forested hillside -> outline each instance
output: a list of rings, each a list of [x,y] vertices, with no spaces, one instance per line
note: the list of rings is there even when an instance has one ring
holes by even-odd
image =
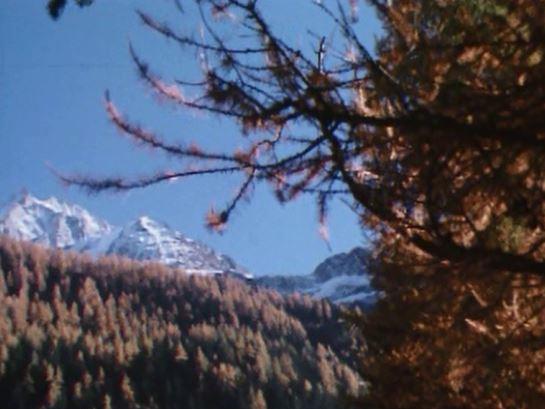
[[[0,236],[0,393],[3,408],[241,408],[337,408],[348,394],[358,394],[361,383],[351,367],[354,363],[354,341],[340,318],[340,310],[326,301],[295,295],[284,297],[275,292],[259,289],[233,278],[190,275],[157,264],[139,263],[116,257],[103,258],[98,261],[80,254],[49,250]]]

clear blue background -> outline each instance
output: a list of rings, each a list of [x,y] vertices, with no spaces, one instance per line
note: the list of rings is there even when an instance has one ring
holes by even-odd
[[[236,189],[236,178],[213,177],[185,180],[121,194],[103,194],[90,197],[79,189],[63,187],[47,168],[48,164],[63,171],[100,175],[133,175],[164,167],[175,169],[176,163],[152,152],[136,148],[113,128],[104,111],[103,93],[108,88],[119,109],[142,125],[174,140],[191,141],[220,150],[236,146],[240,137],[237,127],[228,121],[206,115],[180,111],[156,100],[139,80],[128,52],[129,41],[158,72],[174,78],[197,78],[194,53],[180,51],[178,47],[146,29],[139,21],[134,10],[140,8],[161,19],[167,19],[182,31],[199,30],[198,18],[190,11],[179,17],[169,0],[139,1],[117,0],[97,0],[92,7],[80,9],[70,4],[59,21],[54,22],[47,16],[44,0],[1,0],[0,5],[0,137],[3,154],[0,166],[0,205],[9,202],[24,188],[40,198],[52,196],[79,204],[114,224],[122,225],[141,215],[148,215],[231,256],[255,274],[309,274],[319,262],[333,253],[349,250],[365,241],[355,216],[344,204],[337,202],[332,206],[329,222],[332,253],[318,234],[317,211],[312,198],[304,197],[286,205],[277,204],[267,185],[256,189],[252,202],[241,206],[222,235],[209,232],[204,226],[204,215],[211,205],[222,207]],[[306,0],[264,0],[259,3],[275,29],[295,46],[307,49],[317,42],[307,33],[309,29],[333,39],[339,38],[330,21]],[[370,11],[361,9],[357,28],[367,45],[372,45],[373,34],[379,31],[378,23]]]

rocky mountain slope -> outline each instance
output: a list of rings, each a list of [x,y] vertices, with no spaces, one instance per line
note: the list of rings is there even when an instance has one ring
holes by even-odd
[[[183,268],[187,271],[195,273],[205,273],[218,274],[226,272],[231,273],[242,273],[242,268],[227,256],[219,254],[209,247],[185,236],[179,232],[170,229],[167,225],[154,221],[148,217],[144,216],[124,227],[110,245],[107,251],[108,254],[116,254],[125,256],[132,259],[141,260],[158,260],[167,265]]]
[[[155,261],[184,269],[189,273],[206,275],[229,274],[249,279],[253,278],[250,273],[226,255],[220,254],[208,246],[190,238],[164,224],[145,216],[122,227],[114,226],[90,213],[81,207],[63,202],[54,197],[43,200],[26,193],[17,200],[6,206],[0,214],[0,233],[17,239],[38,243],[49,247],[88,252],[94,255],[108,255],[115,254],[142,261]],[[327,298],[337,303],[349,303],[372,304],[377,296],[371,287],[367,274],[370,257],[366,249],[355,248],[349,252],[333,255],[318,265],[312,274],[296,276],[268,276],[255,278],[254,282],[258,285],[272,288],[284,294],[296,292],[310,295],[316,298]]]
[[[26,192],[17,200],[5,207],[0,217],[0,233],[18,239],[38,243],[46,246],[68,250],[85,251],[95,255],[116,254],[143,261],[154,261],[185,269],[188,273],[209,274],[218,274],[227,273],[248,276],[248,272],[227,256],[218,253],[204,244],[189,238],[163,224],[148,217],[143,217],[122,227],[116,227],[94,216],[79,206],[63,202],[53,197],[43,200],[37,198]]]
[[[327,298],[336,303],[355,303],[369,305],[375,301],[377,295],[370,285],[370,280],[367,274],[371,257],[367,250],[357,247],[346,253],[342,253],[331,256],[318,265],[311,275],[287,276],[268,276],[256,278],[256,282],[260,285],[275,289],[282,293],[298,292],[311,295],[316,298]]]
[[[34,242],[50,247],[79,250],[96,246],[102,237],[109,236],[115,229],[106,222],[92,215],[84,209],[76,205],[67,204],[53,197],[45,200],[38,199],[25,192],[21,197],[4,208],[0,220],[0,232],[16,239]]]

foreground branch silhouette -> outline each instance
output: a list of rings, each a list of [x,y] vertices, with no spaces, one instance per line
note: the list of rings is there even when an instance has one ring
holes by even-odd
[[[323,215],[331,198],[341,194],[353,198],[366,225],[384,234],[400,235],[428,257],[458,265],[479,263],[485,269],[544,274],[543,251],[543,166],[542,159],[544,118],[542,114],[543,84],[541,80],[543,34],[538,26],[543,10],[534,4],[527,13],[498,2],[451,1],[424,8],[409,1],[371,2],[385,23],[386,33],[378,43],[376,59],[359,40],[350,14],[340,6],[335,12],[318,3],[343,35],[344,42],[332,45],[328,53],[321,38],[319,51],[307,53],[293,47],[275,35],[255,1],[197,1],[206,33],[203,38],[179,32],[141,11],[140,20],[152,30],[201,56],[202,74],[201,82],[165,81],[131,48],[131,55],[142,79],[158,96],[174,104],[229,118],[239,124],[247,142],[245,149],[234,152],[208,152],[195,145],[174,144],[137,125],[121,113],[106,94],[107,113],[114,124],[137,143],[180,159],[180,171],[158,173],[141,179],[102,178],[63,176],[63,180],[92,191],[125,190],[190,176],[232,173],[245,175],[237,193],[221,212],[207,216],[211,227],[222,228],[241,199],[250,192],[254,184],[264,181],[272,184],[280,201],[292,200],[302,192],[315,195]],[[510,224],[520,229],[523,242],[510,249],[498,242],[496,228]],[[221,34],[229,25],[240,35],[227,43]],[[186,96],[184,88],[197,89],[195,96]],[[183,165],[198,160],[200,168]],[[297,133],[304,128],[305,138]]]
[[[169,180],[200,175],[239,173],[242,177],[238,191],[221,211],[207,214],[208,225],[221,230],[242,198],[247,197],[256,183],[271,183],[280,201],[294,200],[299,194],[314,194],[323,222],[330,199],[341,195],[352,201],[365,227],[374,231],[377,266],[375,286],[385,294],[372,314],[353,319],[364,326],[368,356],[364,370],[369,383],[368,407],[432,408],[439,407],[534,407],[544,400],[544,320],[542,296],[545,271],[545,81],[544,76],[545,4],[531,1],[449,0],[423,3],[412,0],[368,0],[385,25],[373,55],[359,39],[356,15],[341,5],[331,9],[324,3],[315,3],[342,34],[342,40],[329,43],[317,36],[315,50],[296,49],[275,34],[256,1],[197,1],[205,34],[199,37],[183,33],[143,12],[138,12],[143,25],[201,57],[201,81],[162,80],[133,48],[130,53],[143,81],[160,97],[176,105],[230,119],[240,125],[246,148],[235,152],[210,152],[193,145],[173,144],[129,120],[106,95],[107,112],[114,124],[137,143],[180,159],[179,172],[164,172],[137,179],[101,178],[62,175],[63,181],[96,192],[139,188]],[[395,387],[403,387],[403,395],[391,394]],[[238,33],[237,37],[222,35],[228,29]]]

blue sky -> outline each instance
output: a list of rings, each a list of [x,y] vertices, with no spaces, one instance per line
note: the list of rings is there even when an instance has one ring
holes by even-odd
[[[210,177],[176,182],[121,194],[102,194],[90,197],[79,189],[63,187],[47,169],[48,164],[63,171],[103,175],[133,175],[175,164],[170,160],[135,147],[118,133],[109,122],[104,111],[103,94],[108,89],[117,106],[137,122],[174,140],[192,141],[219,149],[235,146],[239,137],[238,128],[227,120],[174,109],[155,100],[138,79],[128,52],[129,40],[144,58],[159,72],[179,78],[196,78],[195,59],[191,52],[184,52],[143,27],[133,10],[139,8],[171,21],[182,30],[198,29],[198,19],[191,13],[173,19],[176,10],[168,0],[97,0],[95,5],[84,10],[68,7],[59,22],[51,21],[45,11],[45,1],[27,0],[1,0],[0,5],[0,135],[3,151],[0,173],[0,204],[5,204],[24,188],[41,198],[53,196],[79,204],[114,224],[122,225],[141,215],[148,215],[229,255],[256,274],[307,274],[326,256],[363,244],[364,239],[354,214],[341,202],[333,203],[329,221],[331,252],[318,234],[317,211],[311,198],[302,198],[285,205],[277,204],[267,185],[259,186],[251,202],[242,204],[221,236],[204,228],[204,215],[210,206],[222,207],[236,189],[236,179]],[[298,47],[312,46],[307,28],[330,37],[336,35],[329,21],[305,0],[261,0],[262,8],[276,30]],[[379,24],[368,11],[361,9],[358,30],[370,46]]]

